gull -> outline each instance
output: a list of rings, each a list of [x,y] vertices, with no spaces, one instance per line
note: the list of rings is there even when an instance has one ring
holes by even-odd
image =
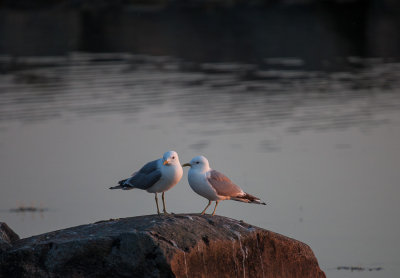
[[[267,205],[258,198],[243,191],[239,186],[235,184],[227,177],[223,174],[210,168],[208,159],[203,156],[196,156],[188,163],[182,164],[183,167],[187,166],[191,167],[188,173],[188,181],[191,188],[198,194],[209,200],[209,202],[206,207],[200,214],[204,215],[207,209],[211,204],[212,200],[216,202],[212,215],[214,215],[219,202],[222,200],[233,200],[248,203]]]
[[[162,193],[163,211],[164,214],[169,214],[166,210],[165,199],[164,195],[165,191],[169,190],[179,182],[183,174],[183,170],[180,163],[178,155],[175,151],[166,151],[162,158],[149,162],[142,167],[139,171],[133,173],[132,177],[119,181],[118,186],[110,187],[110,189],[116,189],[129,190],[137,188],[140,189],[145,190],[150,193],[154,192],[158,215],[160,215],[157,193]]]

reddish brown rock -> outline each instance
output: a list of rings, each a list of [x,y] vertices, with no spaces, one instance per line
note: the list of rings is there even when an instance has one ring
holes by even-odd
[[[290,238],[235,220],[219,216],[202,216],[190,214],[168,216],[145,216],[105,221],[66,229],[16,241],[0,258],[0,277],[94,277],[266,277],[325,277],[311,249],[305,244]]]

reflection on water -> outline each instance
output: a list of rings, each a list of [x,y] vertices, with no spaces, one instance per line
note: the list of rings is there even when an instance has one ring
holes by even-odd
[[[18,120],[23,121],[35,121],[58,117],[75,117],[108,113],[115,114],[134,114],[150,106],[157,106],[167,102],[174,106],[174,111],[187,119],[194,121],[225,123],[230,124],[226,129],[249,129],[267,125],[273,125],[290,120],[288,131],[296,132],[308,129],[330,129],[352,127],[367,128],[390,121],[388,115],[399,110],[400,95],[392,92],[400,86],[400,63],[385,63],[378,59],[361,60],[354,58],[348,58],[352,63],[363,66],[347,72],[330,72],[306,71],[295,68],[261,70],[257,65],[225,64],[206,64],[192,65],[188,70],[187,63],[168,57],[155,57],[131,55],[102,55],[74,54],[64,59],[47,59],[21,58],[13,62],[26,69],[1,76],[2,101],[0,105],[0,121]],[[275,59],[273,64],[296,64],[302,60],[296,59]],[[3,57],[2,63],[10,63],[13,58]],[[53,67],[41,67],[40,62],[45,64],[53,62]]]
[[[302,57],[264,59],[262,64],[220,63],[195,63],[176,58],[123,54],[97,54],[73,53],[64,57],[20,58],[0,56],[1,69],[6,69],[0,77],[0,190],[1,218],[24,237],[52,230],[104,219],[154,213],[152,197],[145,192],[134,191],[122,194],[111,192],[107,188],[149,160],[154,159],[168,149],[177,149],[183,163],[200,153],[208,156],[212,167],[223,171],[244,188],[265,199],[269,205],[264,208],[227,201],[220,205],[220,214],[239,219],[304,241],[312,247],[328,277],[368,277],[368,272],[346,273],[337,266],[352,266],[367,269],[379,269],[380,277],[393,277],[400,274],[397,239],[400,229],[398,221],[399,172],[400,64],[396,60],[345,58],[349,67],[341,71],[304,71]],[[173,212],[199,212],[206,203],[188,188],[185,173],[183,181],[165,195],[167,204]],[[50,209],[33,218],[9,212],[18,202],[42,204]]]

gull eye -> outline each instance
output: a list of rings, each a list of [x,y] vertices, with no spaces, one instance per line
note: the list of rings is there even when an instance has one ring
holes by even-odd
[[[172,156],[172,159],[175,159],[175,156]]]

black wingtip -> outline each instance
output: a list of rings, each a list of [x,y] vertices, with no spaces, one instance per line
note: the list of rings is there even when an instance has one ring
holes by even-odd
[[[250,203],[253,203],[262,205],[266,205],[266,203],[261,201],[262,200],[257,199],[259,200],[255,200]]]
[[[117,183],[121,186],[128,180],[126,179],[122,179],[124,180],[121,180]]]

